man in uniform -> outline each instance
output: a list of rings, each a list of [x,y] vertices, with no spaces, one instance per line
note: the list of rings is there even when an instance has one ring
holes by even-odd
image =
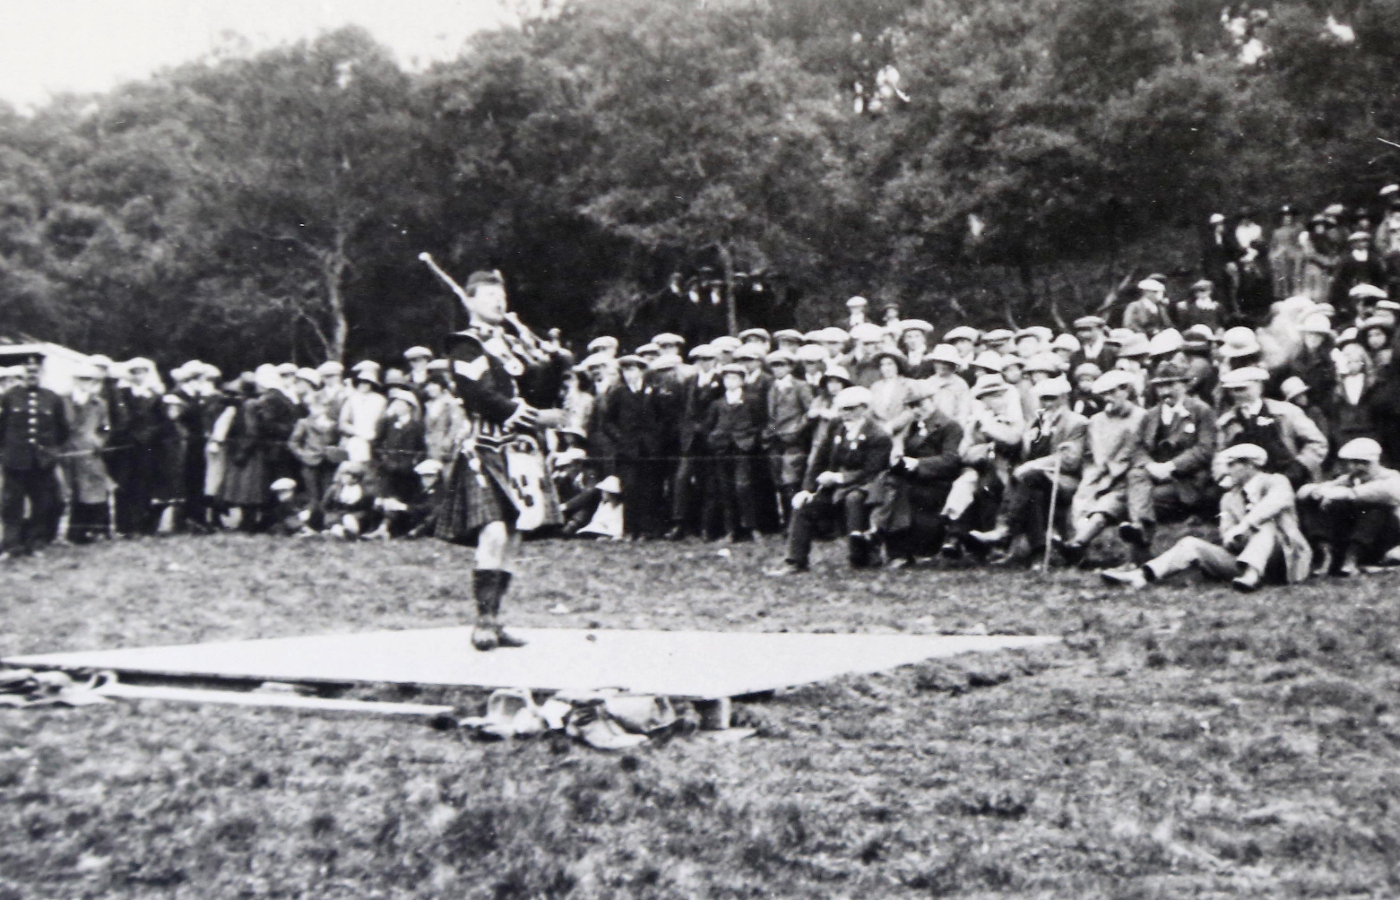
[[[474,440],[465,442],[445,491],[435,536],[456,543],[476,543],[473,585],[478,617],[471,637],[473,647],[482,651],[523,645],[523,640],[504,631],[499,622],[500,603],[510,584],[509,560],[520,541],[516,526],[524,506],[507,466],[508,445],[529,437],[538,442],[540,427],[563,427],[561,411],[536,409],[520,397],[517,381],[536,371],[557,368],[557,362],[529,349],[517,333],[507,331],[507,294],[499,272],[474,272],[464,289],[453,286],[471,318],[467,329],[452,336],[449,353],[457,394],[472,425]],[[560,524],[562,520],[552,486],[546,480],[534,501],[543,504],[539,525]]]
[[[55,538],[62,505],[56,468],[59,450],[69,439],[69,426],[63,402],[57,394],[39,385],[42,356],[36,353],[25,358],[23,382],[7,391],[0,399],[0,465],[4,471],[3,493],[0,497],[0,519],[4,532],[0,558],[30,553]],[[26,500],[29,505],[29,517],[25,517]]]

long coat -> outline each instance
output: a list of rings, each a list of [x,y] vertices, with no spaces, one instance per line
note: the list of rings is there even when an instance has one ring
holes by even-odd
[[[106,504],[113,485],[101,453],[108,440],[110,426],[107,405],[100,395],[91,395],[82,404],[69,397],[64,399],[70,430],[69,438],[63,448],[65,473],[73,502],[80,504]]]
[[[1089,455],[1073,504],[1075,519],[1103,509],[1106,499],[1126,489],[1126,477],[1134,462],[1141,458],[1142,425],[1147,412],[1140,407],[1132,407],[1126,415],[1115,415],[1105,410],[1089,418],[1087,444]]]
[[[1288,583],[1296,583],[1304,580],[1310,575],[1312,551],[1299,526],[1294,489],[1285,475],[1260,472],[1242,486],[1235,486],[1222,497],[1220,512],[1220,527],[1222,534],[1240,523],[1255,529],[1272,521],[1278,528],[1280,546],[1284,556]]]

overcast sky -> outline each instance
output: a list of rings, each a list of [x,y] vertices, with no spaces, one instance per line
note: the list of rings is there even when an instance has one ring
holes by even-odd
[[[508,15],[501,0],[0,0],[0,98],[23,107],[43,103],[51,94],[66,91],[101,91],[127,80],[143,78],[159,68],[194,59],[226,43],[231,32],[246,38],[254,49],[290,42],[347,24],[360,24],[395,52],[404,66],[424,65],[435,60],[454,57],[470,33],[506,22]]]

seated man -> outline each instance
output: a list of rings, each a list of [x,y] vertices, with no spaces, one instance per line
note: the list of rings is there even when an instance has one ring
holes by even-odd
[[[1147,412],[1136,403],[1137,381],[1133,374],[1120,370],[1112,370],[1099,377],[1093,385],[1094,393],[1104,399],[1106,408],[1089,419],[1087,429],[1088,459],[1070,511],[1075,531],[1068,542],[1052,535],[1051,542],[1058,545],[1065,562],[1076,566],[1084,560],[1090,542],[1111,523],[1126,521],[1128,514],[1128,472],[1141,456],[1143,423]]]
[[[1317,552],[1314,573],[1345,577],[1357,574],[1360,567],[1400,561],[1400,554],[1391,554],[1400,542],[1400,472],[1380,466],[1381,446],[1371,438],[1357,438],[1344,445],[1337,455],[1344,473],[1329,482],[1305,484],[1298,492],[1303,529]]]
[[[1068,519],[1068,508],[1080,481],[1089,420],[1068,408],[1071,386],[1063,376],[1039,382],[1033,390],[1041,408],[1026,432],[1023,443],[1023,462],[1012,470],[1009,490],[1001,505],[994,528],[990,531],[974,531],[968,534],[968,543],[988,549],[1007,549],[1018,535],[1026,538],[1027,552],[1017,558],[1033,561],[1045,548],[1051,513],[1050,504],[1053,495],[1056,500],[1054,514],[1057,526]]]
[[[852,567],[865,567],[873,562],[868,534],[868,496],[875,479],[890,466],[892,439],[870,415],[871,395],[867,388],[854,386],[843,389],[832,401],[839,419],[813,451],[802,489],[793,499],[793,510],[784,567],[765,573],[776,576],[804,572],[808,567],[811,544],[816,530],[835,519],[848,537],[848,557]]]
[[[1268,452],[1254,444],[1238,444],[1217,454],[1228,475],[1230,487],[1220,503],[1220,546],[1190,535],[1181,539],[1171,549],[1140,567],[1101,572],[1102,579],[1111,584],[1140,588],[1195,566],[1212,579],[1232,579],[1233,588],[1246,593],[1256,590],[1267,580],[1295,583],[1308,578],[1312,552],[1298,525],[1294,489],[1285,475],[1265,472]]]
[[[940,513],[952,484],[962,466],[959,450],[963,428],[940,409],[939,390],[925,380],[911,382],[906,404],[913,409],[914,417],[899,438],[902,446],[892,468],[880,476],[871,498],[879,501],[871,516],[871,528],[883,542],[894,566],[907,565],[917,555],[936,549],[944,539]]]
[[[1221,383],[1231,408],[1217,420],[1217,448],[1222,449],[1236,444],[1250,443],[1263,447],[1269,456],[1265,471],[1286,474],[1295,489],[1317,477],[1328,454],[1328,441],[1316,424],[1299,407],[1285,401],[1264,398],[1264,388],[1269,376],[1263,368],[1249,366],[1229,371],[1222,376]]]
[[[384,519],[378,531],[385,537],[397,538],[402,537],[416,538],[432,534],[435,528],[441,490],[442,463],[434,459],[428,459],[417,464],[413,470],[420,480],[413,493],[405,497],[385,497],[378,500],[378,508],[384,512]]]
[[[1128,519],[1119,525],[1120,537],[1142,555],[1150,548],[1157,524],[1183,521],[1191,515],[1209,511],[1213,505],[1215,490],[1211,474],[1211,463],[1216,447],[1216,415],[1212,408],[1189,394],[1189,374],[1184,367],[1166,362],[1151,381],[1161,401],[1149,409],[1143,423],[1141,456],[1127,475]]]
[[[987,374],[979,377],[972,392],[973,398],[963,425],[963,437],[960,449],[962,467],[950,490],[942,511],[945,536],[941,554],[948,559],[962,558],[965,539],[969,531],[992,523],[1009,480],[1011,467],[1020,453],[1025,424],[1019,397],[999,374]]]

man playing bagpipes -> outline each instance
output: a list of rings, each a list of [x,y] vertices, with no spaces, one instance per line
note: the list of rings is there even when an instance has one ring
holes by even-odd
[[[450,337],[447,352],[456,389],[471,427],[452,469],[438,517],[436,537],[455,543],[476,545],[472,586],[478,613],[471,641],[476,650],[523,646],[524,641],[504,631],[498,619],[501,601],[512,579],[508,561],[518,547],[521,532],[562,522],[558,501],[544,465],[540,429],[563,426],[563,415],[558,409],[538,410],[520,395],[527,389],[532,397],[556,396],[570,362],[564,352],[542,343],[508,312],[507,295],[500,272],[475,272],[461,289],[424,254],[420,256],[454,289],[469,313],[470,326]],[[544,384],[552,372],[560,375],[552,387]]]

